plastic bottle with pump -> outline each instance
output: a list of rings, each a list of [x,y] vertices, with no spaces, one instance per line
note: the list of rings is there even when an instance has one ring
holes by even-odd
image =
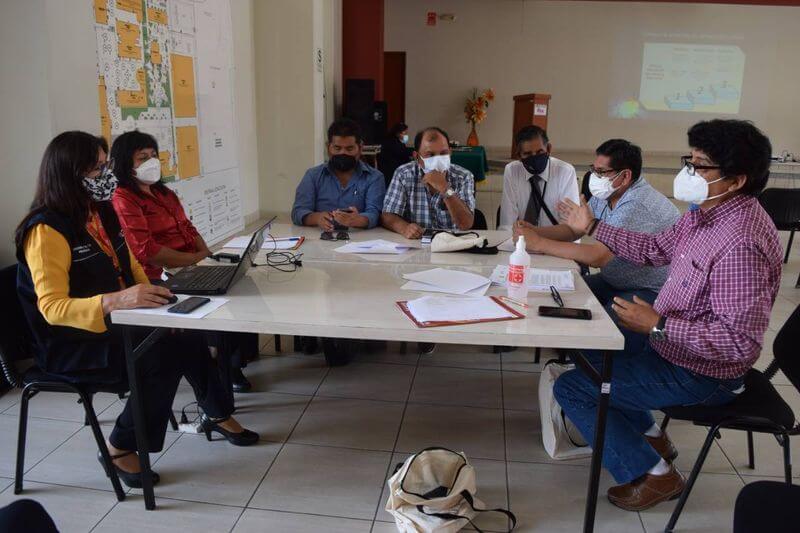
[[[526,303],[529,291],[528,282],[530,262],[530,257],[526,250],[525,240],[524,236],[519,236],[517,241],[515,250],[511,255],[509,259],[507,283],[507,292],[509,298]]]

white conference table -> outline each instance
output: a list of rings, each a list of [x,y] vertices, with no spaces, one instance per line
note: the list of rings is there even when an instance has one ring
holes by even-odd
[[[320,239],[320,228],[298,226],[285,223],[272,223],[270,233],[275,238],[304,236],[304,242],[295,253],[302,254],[302,261],[323,261],[361,263],[396,263],[441,266],[494,266],[507,264],[510,253],[501,251],[495,255],[486,255],[462,252],[432,253],[429,246],[423,246],[420,240],[409,240],[398,234],[381,227],[367,230],[349,230],[350,241],[325,241]],[[368,241],[382,239],[414,247],[414,249],[402,254],[345,254],[334,251],[348,242]],[[578,268],[575,262],[538,254],[532,254],[531,267],[550,269]],[[487,239],[490,246],[498,245],[511,237],[511,233],[507,231],[487,230],[476,230],[479,235]],[[224,251],[237,252],[237,249],[224,249]],[[259,226],[252,225],[253,232]],[[258,263],[264,258],[262,253]]]
[[[304,235],[308,238],[298,251],[303,253],[303,266],[290,273],[278,271],[266,266],[253,267],[225,296],[230,301],[202,319],[191,319],[177,315],[149,315],[126,310],[111,312],[112,322],[123,326],[128,370],[138,450],[149,449],[143,416],[136,366],[141,355],[166,332],[175,328],[214,331],[316,336],[335,338],[410,341],[452,344],[523,346],[527,347],[604,350],[604,365],[599,372],[578,356],[572,359],[592,375],[599,388],[599,407],[583,531],[593,530],[611,375],[611,353],[624,347],[624,338],[578,273],[574,271],[576,291],[561,291],[566,306],[590,308],[594,317],[589,321],[540,317],[535,311],[539,305],[554,305],[549,292],[531,292],[528,301],[530,310],[517,309],[528,316],[519,320],[419,329],[397,308],[396,301],[413,299],[428,293],[399,289],[405,282],[401,275],[439,264],[489,276],[495,264],[506,264],[508,252],[492,256],[469,254],[431,254],[429,250],[421,249],[409,257],[392,256],[396,261],[332,252],[341,242],[319,241],[317,230],[277,224],[270,229],[274,236]],[[140,455],[145,508],[154,510],[155,504],[148,453]],[[353,233],[353,240],[393,237],[382,230]],[[154,328],[138,346],[133,346],[132,331],[140,327]],[[573,269],[573,262],[548,257],[548,268]],[[487,295],[501,295],[505,289],[492,286]],[[423,262],[437,255],[445,256],[440,263]],[[499,232],[481,232],[495,237],[502,237]],[[534,267],[543,265],[536,260],[537,256],[533,258]]]

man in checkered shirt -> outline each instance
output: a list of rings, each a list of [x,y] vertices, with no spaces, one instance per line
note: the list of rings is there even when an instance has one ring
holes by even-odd
[[[668,277],[653,305],[635,297],[631,301],[614,297],[613,311],[618,315],[620,326],[634,332],[648,334],[651,340],[643,348],[615,353],[603,462],[619,485],[608,489],[609,500],[622,509],[639,511],[676,496],[684,489],[684,478],[671,463],[678,451],[655,423],[651,411],[677,405],[722,405],[733,401],[744,389],[744,377],[759,356],[780,282],[782,251],[775,226],[756,198],[767,183],[771,152],[770,140],[748,121],[716,120],[695,124],[687,133],[691,154],[682,158],[682,169],[675,179],[674,198],[690,202],[689,210],[668,230],[653,234],[625,230],[596,220],[584,200],[580,206],[566,200],[559,208],[566,223],[580,235],[592,235],[619,257],[640,265],[669,265]],[[565,372],[554,385],[554,394],[566,414],[589,440],[594,436],[598,397],[595,383],[580,370]],[[587,354],[594,364],[600,364],[599,354]]]
[[[469,171],[457,165],[450,164],[449,138],[446,132],[436,127],[429,127],[416,134],[414,142],[415,149],[414,160],[397,168],[385,197],[381,222],[383,226],[410,239],[420,239],[425,229],[467,230],[473,227],[475,206],[474,179]]]

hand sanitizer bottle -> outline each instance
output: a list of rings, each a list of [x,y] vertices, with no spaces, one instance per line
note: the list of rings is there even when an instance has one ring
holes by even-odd
[[[529,291],[528,282],[530,262],[530,257],[526,250],[526,246],[524,236],[519,236],[516,245],[516,249],[510,256],[508,268],[507,289],[509,298],[522,302],[527,302],[528,292]]]

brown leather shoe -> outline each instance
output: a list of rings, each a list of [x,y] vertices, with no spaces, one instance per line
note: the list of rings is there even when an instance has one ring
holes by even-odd
[[[645,435],[648,442],[661,457],[666,461],[671,463],[678,457],[678,451],[670,439],[666,432],[664,432],[658,437],[650,437]]]
[[[629,511],[639,511],[647,509],[661,502],[677,498],[685,487],[685,480],[683,476],[674,466],[670,464],[670,471],[663,475],[658,476],[647,474],[627,484],[611,487],[607,493],[609,501],[616,506]]]

